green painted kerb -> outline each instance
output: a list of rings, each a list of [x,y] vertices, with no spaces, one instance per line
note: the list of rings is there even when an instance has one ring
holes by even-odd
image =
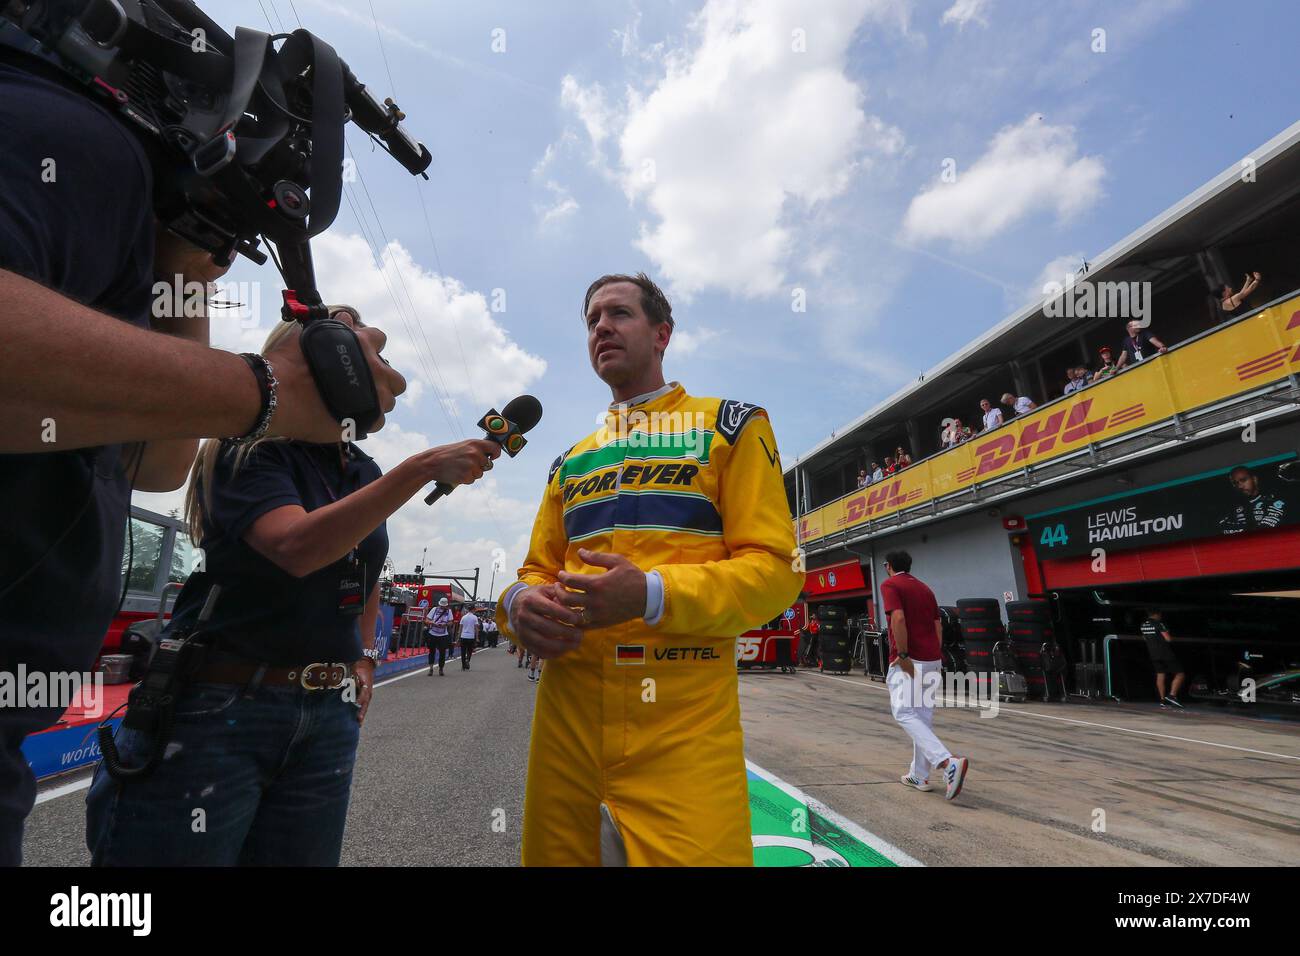
[[[839,866],[856,867],[891,867],[897,864],[844,831],[789,794],[750,771],[748,778],[751,825],[754,842],[754,865],[762,867]]]

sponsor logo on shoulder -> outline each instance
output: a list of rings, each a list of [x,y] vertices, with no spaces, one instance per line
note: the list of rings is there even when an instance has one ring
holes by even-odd
[[[726,438],[728,442],[734,444],[738,435],[755,411],[759,411],[760,407],[754,404],[733,400],[721,401],[717,415],[717,429]]]

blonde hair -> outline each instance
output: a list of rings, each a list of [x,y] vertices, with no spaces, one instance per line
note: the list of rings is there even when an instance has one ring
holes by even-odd
[[[189,535],[195,546],[200,543],[204,534],[203,521],[211,506],[211,492],[217,461],[223,447],[224,439],[209,438],[203,440],[191,468],[184,503],[184,516]],[[297,331],[297,323],[281,321],[269,334],[261,348],[262,355],[269,352]],[[245,463],[256,447],[265,442],[291,440],[285,437],[276,436],[262,438],[250,443],[236,446],[232,472],[237,472]],[[331,318],[339,311],[349,312],[358,327],[362,324],[357,309],[346,305],[333,305],[328,308]]]

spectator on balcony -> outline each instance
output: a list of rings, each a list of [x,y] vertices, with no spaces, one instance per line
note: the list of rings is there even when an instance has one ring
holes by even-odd
[[[857,475],[856,483],[856,487],[860,489],[865,487],[870,483],[870,479],[865,469],[860,469]]]
[[[883,471],[883,475],[887,477],[893,475],[897,469],[895,461],[892,456],[886,456],[885,461],[885,465]]]
[[[1092,375],[1092,382],[1098,382],[1107,379],[1120,370],[1122,366],[1116,363],[1113,357],[1113,350],[1108,346],[1103,346],[1099,351],[1101,361],[1101,365],[1097,371]]]
[[[896,470],[901,470],[912,465],[912,459],[902,446],[896,447],[895,458]]]
[[[983,426],[982,431],[987,432],[999,427],[1003,424],[1003,415],[1000,409],[996,407],[986,398],[980,401],[980,406],[982,413]]]
[[[1262,275],[1257,271],[1244,276],[1242,288],[1234,293],[1231,286],[1227,284],[1223,286],[1220,296],[1220,304],[1224,312],[1246,312],[1249,308],[1244,300],[1258,287]]]
[[[1119,367],[1122,368],[1131,363],[1135,364],[1156,354],[1162,354],[1166,352],[1166,345],[1140,325],[1137,320],[1132,320],[1127,323],[1127,336],[1123,339]]]
[[[877,462],[873,460],[872,465],[871,483],[877,482],[883,479],[884,473],[881,465]]]
[[[1033,410],[1038,406],[1032,400],[1027,397],[1022,396],[1018,397],[1010,393],[1006,393],[1000,398],[1001,403],[1011,409],[1013,415],[1024,415]]]
[[[1069,395],[1086,387],[1089,383],[1089,370],[1083,367],[1075,367],[1067,370],[1068,380],[1062,395]]]
[[[971,428],[963,424],[960,418],[946,419],[947,424],[943,434],[944,448],[951,448],[967,441],[974,435]]]

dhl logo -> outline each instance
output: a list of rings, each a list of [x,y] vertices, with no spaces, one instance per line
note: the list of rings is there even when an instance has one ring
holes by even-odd
[[[957,472],[956,479],[962,483],[1000,469],[1010,463],[1018,463],[1047,454],[1060,442],[1065,445],[1092,439],[1098,435],[1141,418],[1145,415],[1145,407],[1142,402],[1095,418],[1089,418],[1093,403],[1092,399],[1085,399],[1067,411],[1063,409],[1041,420],[1031,421],[1019,434],[1009,433],[997,436],[977,446],[974,451],[979,460],[977,466]]]
[[[1247,381],[1278,370],[1300,362],[1300,342],[1297,342],[1294,351],[1290,345],[1283,349],[1278,349],[1244,362],[1236,367],[1236,378],[1240,381]],[[1289,332],[1293,329],[1300,329],[1300,311],[1291,312],[1291,318],[1283,332]]]
[[[906,491],[902,490],[902,479],[896,479],[886,484],[882,484],[870,491],[847,500],[845,504],[844,514],[836,520],[837,527],[851,526],[866,517],[870,517],[886,510],[903,506],[921,497],[925,489],[919,486]]]
[[[890,478],[825,505],[799,520],[799,542],[810,542],[888,513],[960,490],[1019,466],[1035,464],[1075,451],[1081,445],[1115,437],[1128,430],[1219,401],[1300,372],[1300,295],[1296,295],[1171,352],[1168,356],[1142,363],[1127,374],[1094,386],[1068,408],[1047,407],[1029,419],[1016,422]]]
[[[1288,346],[1256,357],[1236,366],[1235,370],[1239,381],[1245,381],[1283,368],[1287,365],[1300,363],[1300,342],[1293,348]],[[1290,331],[1300,327],[1300,311],[1296,311],[1292,315],[1284,331]]]

